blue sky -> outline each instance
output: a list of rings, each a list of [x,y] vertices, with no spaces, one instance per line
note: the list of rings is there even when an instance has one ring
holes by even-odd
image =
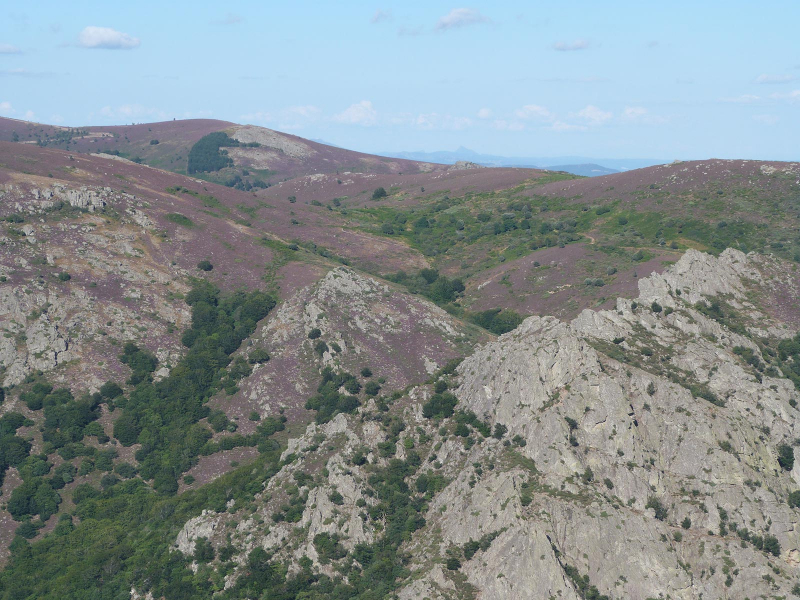
[[[448,150],[462,145],[484,153],[524,156],[578,155],[604,157],[800,159],[800,3],[796,0],[659,2],[647,1],[478,2],[467,4],[431,0],[425,3],[369,2],[150,2],[38,2],[6,2],[0,9],[0,115],[66,125],[100,125],[200,117],[252,123],[361,150]]]

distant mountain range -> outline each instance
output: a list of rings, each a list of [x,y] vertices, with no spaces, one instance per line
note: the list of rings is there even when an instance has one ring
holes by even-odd
[[[661,159],[616,159],[594,158],[582,156],[528,157],[512,157],[483,154],[464,147],[460,147],[454,151],[446,151],[424,152],[420,151],[378,152],[382,156],[446,164],[453,164],[458,161],[469,161],[491,167],[529,167],[564,171],[583,176],[599,176],[662,164],[670,161]]]

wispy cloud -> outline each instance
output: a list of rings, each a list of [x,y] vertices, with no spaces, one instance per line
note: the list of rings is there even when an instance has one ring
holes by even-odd
[[[79,35],[79,46],[91,49],[132,49],[140,46],[140,39],[119,31],[107,27],[87,26]]]
[[[0,115],[4,115],[10,117],[20,118],[21,119],[30,121],[34,119],[35,115],[33,111],[28,110],[23,113],[21,113],[13,108],[12,103],[8,101],[0,102]]]
[[[482,108],[478,111],[476,116],[480,119],[487,119],[491,118],[492,114],[493,114],[491,109],[487,108]]]
[[[438,20],[435,27],[436,31],[445,31],[472,25],[492,22],[489,18],[483,15],[477,10],[469,8],[455,8]]]
[[[391,21],[393,20],[392,10],[386,10],[378,9],[373,15],[370,20],[370,23],[374,24]]]
[[[560,132],[583,131],[587,131],[588,127],[581,125],[573,124],[565,122],[559,120],[554,122],[550,127],[553,131]]]
[[[795,81],[798,77],[791,75],[778,75],[762,74],[755,79],[755,83],[762,84],[778,84],[787,83]]]
[[[601,109],[593,105],[587,105],[586,107],[576,113],[577,116],[591,125],[601,125],[610,120],[614,115],[610,112],[601,110]]]
[[[124,104],[115,107],[109,106],[104,106],[100,111],[100,115],[107,118],[128,121],[158,119],[165,120],[169,117],[166,112],[158,108],[148,107],[138,104]]]
[[[378,113],[374,108],[371,101],[365,100],[360,102],[353,104],[343,111],[332,118],[336,122],[345,124],[365,126],[372,126],[376,124],[378,119]]]
[[[399,37],[416,37],[421,35],[425,32],[421,26],[414,27],[400,26],[397,32]]]
[[[780,120],[777,116],[768,114],[761,114],[752,116],[754,121],[770,126],[777,124]]]
[[[431,113],[417,115],[414,125],[421,129],[428,130],[442,130],[459,131],[467,128],[472,125],[471,119],[464,117],[459,117],[447,114]]]
[[[726,97],[720,98],[720,102],[731,103],[749,104],[761,100],[760,96],[749,94],[743,94],[743,95],[732,97]]]
[[[4,76],[8,76],[30,78],[46,78],[55,76],[55,73],[49,72],[38,72],[30,71],[24,68],[16,68],[10,69],[0,70],[0,77]]]
[[[800,102],[800,89],[785,93],[774,93],[770,95],[770,98],[778,100],[787,100],[792,103]]]
[[[639,106],[626,106],[619,118],[623,123],[642,124],[647,124],[652,125],[665,123],[666,119],[663,117],[651,114],[646,108]]]
[[[590,45],[589,41],[584,39],[578,39],[572,42],[560,41],[553,44],[553,49],[557,51],[578,51],[587,49]]]
[[[222,25],[236,25],[241,23],[245,20],[242,16],[231,12],[228,12],[225,17],[215,22]]]
[[[521,131],[525,129],[525,124],[521,122],[512,120],[499,119],[492,122],[492,128],[502,131]]]
[[[21,54],[22,50],[18,47],[10,44],[4,43],[0,43],[0,54]]]
[[[515,114],[517,118],[525,120],[536,120],[550,122],[555,121],[556,117],[553,113],[543,106],[530,104],[531,105],[526,105],[516,111]]]

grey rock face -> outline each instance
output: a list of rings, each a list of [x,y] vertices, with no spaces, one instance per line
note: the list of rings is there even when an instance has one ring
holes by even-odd
[[[430,499],[423,526],[401,549],[409,554],[411,576],[398,592],[398,598],[584,598],[591,586],[612,598],[730,598],[787,597],[800,579],[800,536],[797,510],[786,503],[790,492],[800,489],[800,466],[784,472],[777,462],[777,447],[798,438],[798,390],[776,371],[757,372],[739,356],[747,349],[760,353],[759,338],[767,330],[779,337],[792,333],[753,304],[751,290],[770,287],[762,273],[777,263],[728,250],[718,258],[690,251],[666,273],[642,280],[636,301],[619,299],[615,310],[583,312],[569,324],[550,317],[530,317],[515,330],[479,348],[458,368],[457,409],[472,412],[489,426],[504,426],[506,434],[484,438],[471,429],[468,444],[448,423],[423,418],[421,408],[432,392],[426,387],[415,388],[392,409],[393,418],[405,421],[395,457],[403,459],[413,446],[423,459],[419,472],[441,475],[448,484]],[[340,415],[323,427],[312,425],[303,436],[291,441],[285,455],[300,456],[267,484],[258,512],[265,522],[283,501],[281,492],[299,471],[316,476],[297,527],[282,523],[266,528],[255,519],[231,514],[209,515],[187,524],[176,543],[189,554],[197,532],[235,530],[239,565],[254,546],[268,547],[294,563],[307,554],[320,572],[334,574],[332,564],[320,565],[312,541],[319,532],[340,534],[344,547],[379,539],[381,532],[358,511],[375,503],[365,484],[373,467],[388,464],[389,457],[377,451],[387,432],[374,419],[374,405],[366,405],[359,415]],[[366,462],[358,467],[350,459],[359,446],[369,449]],[[451,556],[461,557],[461,568],[452,571],[444,567]],[[719,302],[725,318],[715,318],[710,302]],[[340,506],[329,500],[334,488],[343,496]],[[465,553],[468,543],[478,542],[477,551]],[[223,533],[213,533],[217,544],[225,543]]]

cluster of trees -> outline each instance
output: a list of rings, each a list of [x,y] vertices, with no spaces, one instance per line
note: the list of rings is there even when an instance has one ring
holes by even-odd
[[[325,423],[331,420],[338,413],[353,413],[361,404],[357,396],[362,387],[354,375],[345,372],[337,373],[330,367],[324,367],[322,374],[322,380],[318,386],[316,394],[307,400],[305,408],[317,411],[316,419],[317,423]],[[344,388],[347,393],[341,393],[339,388]]]
[[[217,171],[233,164],[232,160],[222,148],[227,147],[256,147],[261,145],[255,142],[243,144],[237,140],[230,138],[225,132],[214,132],[203,137],[192,146],[189,153],[187,171],[190,174],[201,172],[208,172]]]
[[[192,325],[181,338],[189,349],[186,355],[171,371],[168,377],[155,384],[151,379],[157,363],[151,353],[127,344],[122,358],[134,371],[129,381],[136,386],[127,397],[116,401],[124,410],[114,425],[114,436],[124,445],[143,444],[136,454],[142,478],[151,479],[156,490],[173,494],[178,488],[177,478],[194,464],[212,436],[211,430],[198,422],[210,414],[205,401],[220,389],[235,385],[236,375],[225,369],[232,363],[230,356],[255,329],[256,325],[275,305],[275,299],[260,291],[248,293],[238,292],[222,298],[218,288],[207,282],[198,282],[185,299],[192,308]],[[245,369],[250,368],[246,360],[242,359]]]
[[[10,467],[19,467],[28,456],[31,449],[31,443],[21,437],[16,435],[17,430],[24,425],[32,423],[21,414],[17,412],[8,412],[0,418],[0,485],[2,485],[6,470]]]
[[[483,328],[496,334],[501,335],[513,330],[524,320],[523,316],[510,309],[495,308],[469,315],[469,320]]]
[[[406,286],[410,291],[427,297],[438,304],[444,304],[455,301],[464,292],[465,288],[462,280],[458,278],[451,279],[439,274],[438,270],[425,268],[416,275],[409,275],[401,270],[387,279]]]

